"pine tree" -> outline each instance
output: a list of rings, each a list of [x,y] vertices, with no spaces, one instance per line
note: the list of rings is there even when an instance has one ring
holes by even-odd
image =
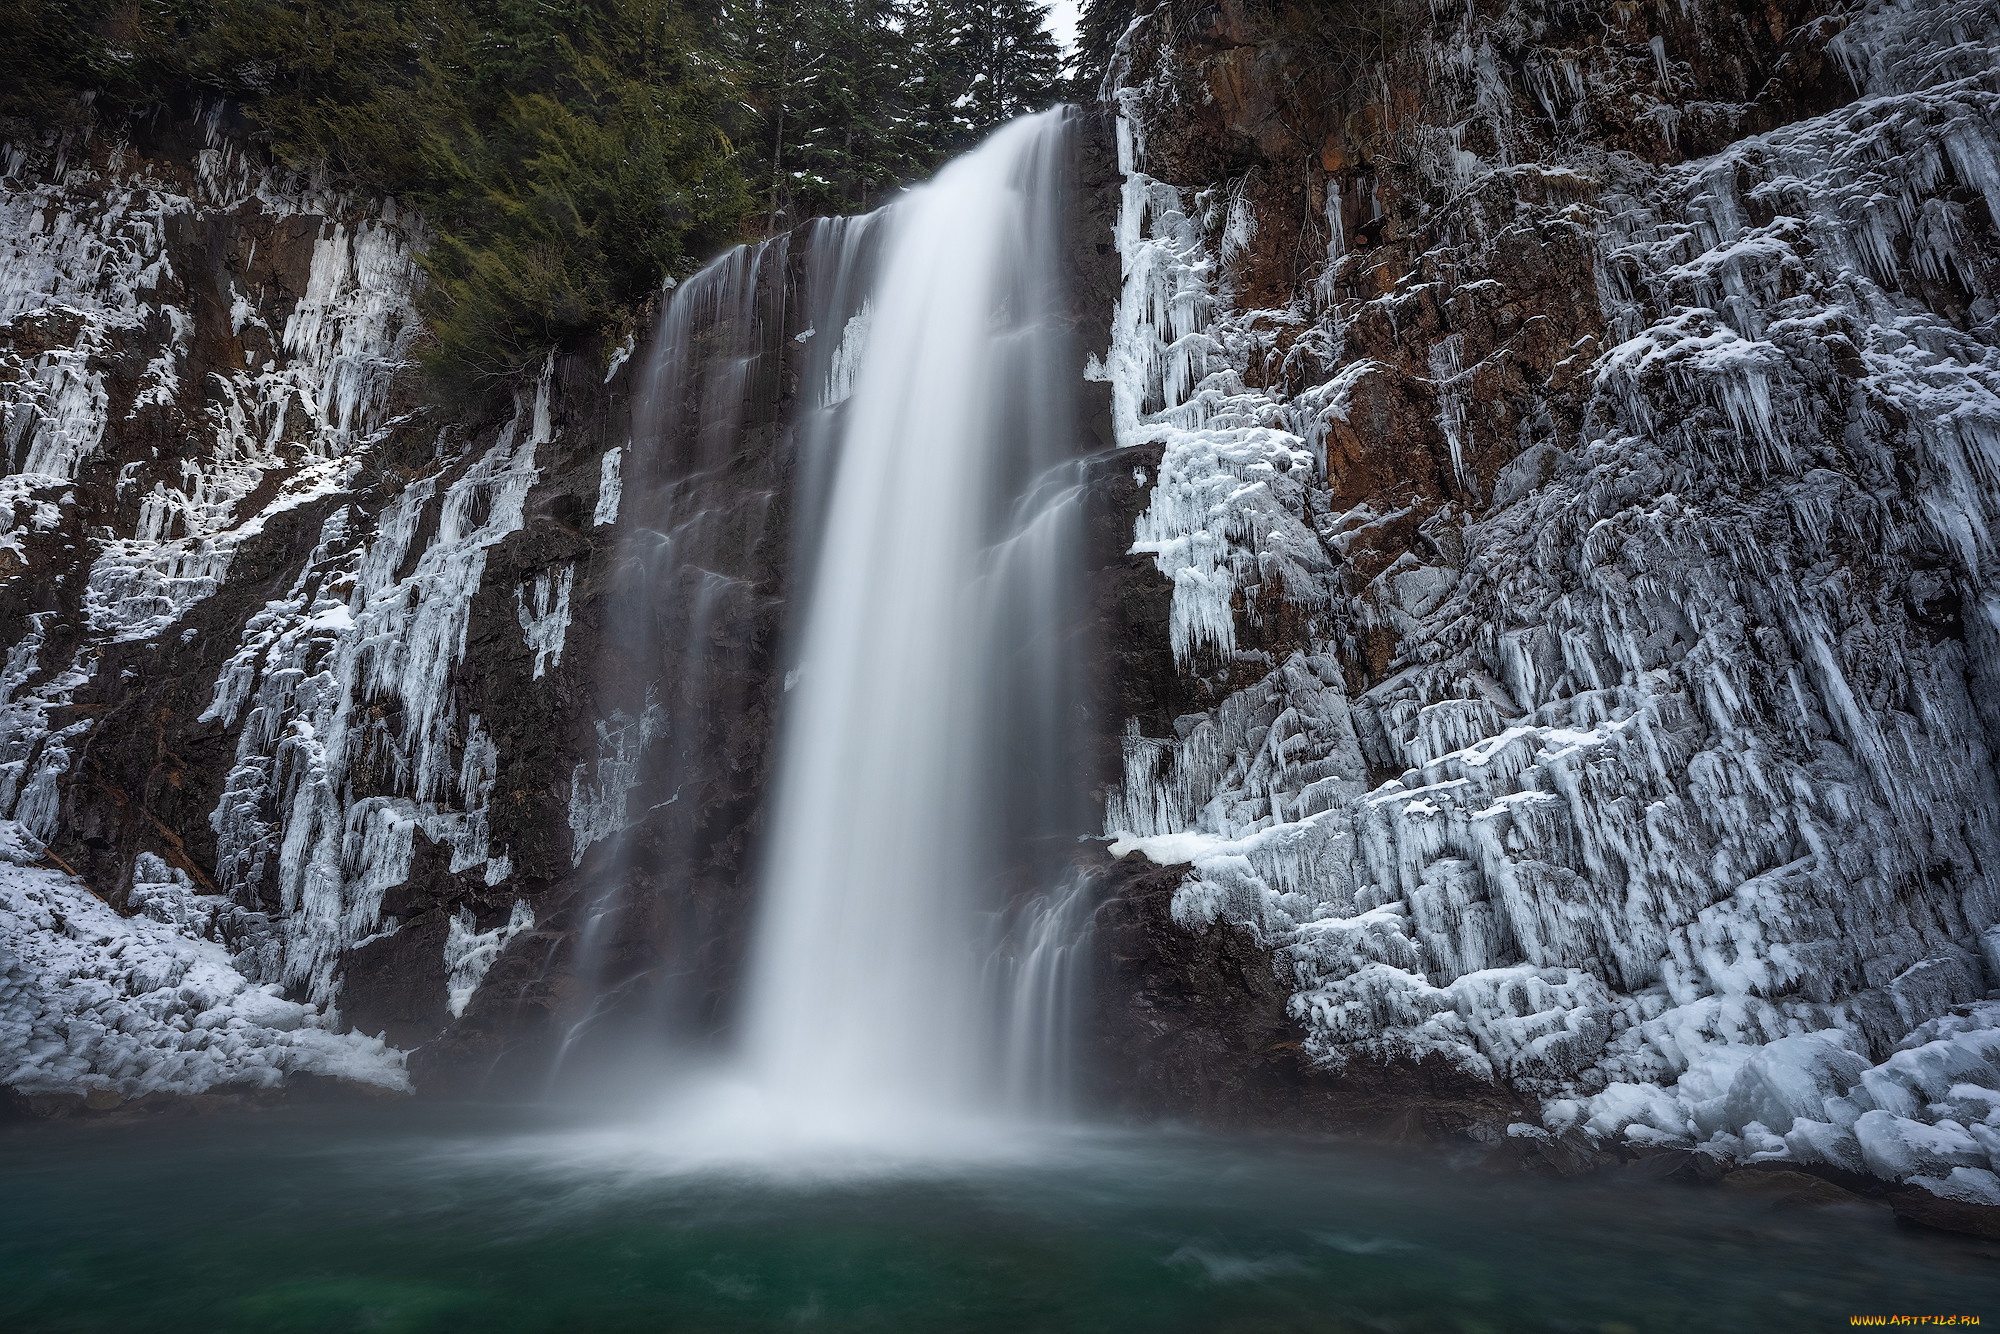
[[[1072,58],[1076,96],[1087,99],[1096,96],[1117,42],[1138,12],[1134,0],[1083,0],[1077,28],[1076,49]]]
[[[921,81],[912,45],[912,13],[893,0],[733,0],[718,18],[733,64],[748,120],[742,142],[753,158],[767,234],[818,214],[864,210],[901,184],[926,174],[935,165],[929,142],[913,128]]]
[[[1066,91],[1060,50],[1045,26],[1045,13],[1036,0],[971,0],[963,5],[962,39],[965,43],[972,77],[968,89],[970,118],[980,131],[1019,116],[1055,105]]]
[[[1036,0],[915,0],[907,14],[912,76],[909,84],[913,138],[928,171],[970,148],[1001,122],[1057,104],[1067,91],[1059,48],[1044,26],[1045,14]]]
[[[685,273],[731,242],[793,226],[816,214],[858,212],[931,173],[1006,119],[1053,104],[1064,92],[1058,52],[1035,0],[10,0],[21,11],[12,47],[0,48],[0,133],[54,153],[52,137],[216,94],[238,103],[252,132],[285,164],[330,172],[342,186],[396,195],[428,220],[424,305],[431,363],[444,383],[494,385],[540,358],[549,344],[618,325],[657,290],[664,273]]]

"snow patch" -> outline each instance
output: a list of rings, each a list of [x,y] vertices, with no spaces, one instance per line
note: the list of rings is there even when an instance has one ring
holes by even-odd
[[[462,1017],[480,983],[512,938],[534,926],[534,916],[525,901],[516,900],[506,923],[485,932],[475,932],[476,922],[471,910],[463,908],[450,920],[444,954],[447,976],[448,1008],[454,1018]]]
[[[374,1038],[338,1031],[320,1008],[287,1000],[276,984],[256,985],[240,972],[218,937],[218,918],[234,914],[234,931],[254,931],[260,923],[219,897],[194,893],[186,876],[143,854],[133,894],[136,916],[121,916],[66,874],[22,863],[27,851],[14,825],[0,825],[0,1082],[29,1094],[114,1095],[112,1101],[154,1094],[190,1094],[223,1087],[277,1087],[293,1074],[309,1074],[408,1091],[403,1053]]]

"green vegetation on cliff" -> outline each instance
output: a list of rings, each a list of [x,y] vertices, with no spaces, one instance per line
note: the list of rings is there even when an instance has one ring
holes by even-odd
[[[0,135],[50,145],[64,135],[217,97],[241,107],[254,135],[281,161],[360,191],[392,194],[422,211],[431,228],[425,303],[432,367],[445,388],[469,391],[515,373],[551,344],[622,322],[669,274],[683,275],[725,245],[823,213],[865,209],[898,186],[926,175],[997,122],[1052,103],[1066,90],[1035,0],[16,0],[10,41],[0,48]]]

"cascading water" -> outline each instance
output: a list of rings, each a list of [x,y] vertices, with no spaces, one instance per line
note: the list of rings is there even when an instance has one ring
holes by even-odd
[[[1093,825],[1085,790],[1092,735],[1079,677],[1089,653],[1075,606],[1081,467],[1061,251],[1067,112],[1018,121],[923,187],[867,218],[830,219],[721,257],[671,294],[638,389],[619,520],[618,604],[631,612],[607,633],[598,673],[599,763],[578,769],[571,815],[577,854],[597,867],[571,971],[578,983],[552,1076],[568,1086],[586,1050],[630,1073],[634,1059],[683,1070],[724,997],[742,883],[732,850],[764,771],[752,738],[774,706],[782,717],[740,1028],[739,1078],[698,1079],[682,1091],[711,1105],[674,1118],[683,1139],[717,1133],[731,1155],[801,1140],[876,1138],[973,1112],[1048,1116],[1065,1110],[1068,1023],[1095,897],[1071,866],[1075,835]],[[789,663],[776,656],[780,596],[793,605]]]
[[[835,339],[812,340],[815,322],[838,330],[853,313],[873,250],[874,218],[839,218],[725,253],[670,292],[634,384],[630,445],[607,453],[595,525],[617,522],[612,605],[594,677],[596,759],[574,771],[569,817],[574,857],[589,876],[549,1078],[551,1088],[577,1086],[580,1059],[620,1076],[658,1061],[678,1069],[710,1036],[733,970],[729,943],[744,935],[742,830],[761,796],[756,741],[773,706],[770,667],[781,634],[785,571],[801,504],[809,511],[837,405],[800,386],[832,383]]]
[[[853,374],[810,566],[792,689],[786,701],[778,775],[745,1019],[745,1072],[770,1104],[811,1132],[868,1136],[1005,1106],[1049,1106],[1057,1072],[1020,1051],[1054,1023],[1045,1005],[996,997],[992,961],[1049,1000],[1052,953],[999,938],[1008,913],[1032,935],[1035,895],[1057,890],[1060,836],[1081,829],[1082,732],[1073,652],[1077,498],[1070,382],[1077,368],[1062,319],[1060,253],[1066,112],[1019,120],[892,206],[867,312],[844,331],[866,343],[835,371]]]
[[[683,283],[662,309],[650,359],[635,378],[631,445],[613,477],[622,474],[614,601],[625,612],[608,628],[598,665],[597,763],[579,767],[573,780],[569,820],[578,863],[600,842],[573,962],[579,1004],[563,1017],[550,1078],[562,1078],[580,1054],[597,1046],[622,1064],[637,1033],[686,1032],[699,1024],[703,985],[694,962],[701,940],[719,931],[692,882],[701,808],[717,804],[712,793],[690,801],[698,757],[717,745],[717,720],[741,717],[751,708],[744,641],[757,616],[754,572],[766,533],[769,489],[741,483],[744,437],[760,403],[768,417],[776,391],[766,325],[782,291],[789,239],[736,248]],[[648,813],[657,813],[635,837],[627,832]]]

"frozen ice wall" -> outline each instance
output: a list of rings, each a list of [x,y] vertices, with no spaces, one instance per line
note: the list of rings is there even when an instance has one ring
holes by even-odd
[[[145,854],[133,887],[134,915],[120,915],[63,872],[29,864],[34,855],[16,824],[0,821],[0,1083],[27,1096],[84,1094],[93,1108],[108,1108],[146,1095],[195,1093],[214,1088],[271,1088],[295,1072],[337,1078],[399,1092],[408,1089],[402,1053],[373,1038],[346,1032],[318,1006],[286,1000],[276,983],[257,985],[238,970],[224,941],[244,926],[241,908],[218,896],[201,894],[186,875]]]
[[[1827,46],[1860,89],[1845,105],[1659,168],[1581,143],[1592,109],[1633,87],[1611,57],[1521,51],[1524,11],[1498,22],[1438,10],[1423,56],[1465,120],[1410,147],[1434,202],[1415,215],[1436,247],[1400,265],[1350,243],[1356,217],[1379,228],[1384,209],[1329,174],[1325,263],[1312,297],[1281,311],[1232,304],[1230,238],[1242,235],[1224,191],[1183,192],[1146,176],[1145,117],[1165,96],[1134,82],[1123,91],[1122,295],[1109,354],[1121,444],[1160,447],[1158,479],[1133,541],[1173,582],[1172,651],[1219,701],[1152,737],[1133,727],[1105,821],[1120,850],[1191,866],[1173,912],[1191,930],[1222,919],[1254,932],[1289,983],[1310,1051],[1324,1064],[1441,1059],[1542,1100],[1546,1124],[1515,1127],[1836,1164],[2000,1204],[2000,1069],[1990,1037],[2000,1017],[2000,802],[1992,751],[2000,719],[2000,614],[1993,526],[2000,517],[2000,174],[2000,21],[1990,6],[1873,3]],[[1530,282],[1577,256],[1579,314],[1544,292],[1509,294],[1508,254],[1529,254]],[[1656,38],[1657,69],[1636,85],[1657,133],[1673,135],[1675,66]],[[1427,472],[1398,493],[1362,471],[1410,438]],[[1509,377],[1537,342],[1557,347],[1527,383]]]
[[[275,878],[282,933],[267,968],[325,1005],[334,999],[341,956],[364,938],[397,925],[381,920],[382,895],[408,878],[416,834],[449,846],[452,873],[480,868],[487,884],[496,886],[512,872],[506,852],[491,846],[486,811],[499,757],[477,714],[461,719],[449,688],[451,672],[464,653],[470,606],[483,578],[487,549],[520,527],[538,449],[551,441],[548,370],[531,398],[524,396],[492,445],[442,474],[411,483],[361,532],[348,506],[334,511],[289,591],[251,617],[238,648],[219,676],[203,718],[237,728],[236,764],[210,821],[217,837],[217,879],[223,891],[251,896]],[[356,770],[365,760],[383,791],[357,792]],[[543,666],[550,631],[528,641]],[[436,519],[426,541],[422,520],[427,513]],[[546,627],[567,600],[538,622]]]
[[[24,1089],[183,1090],[337,1069],[341,960],[355,945],[399,929],[379,911],[384,891],[407,879],[417,835],[448,846],[452,871],[478,870],[495,886],[512,871],[486,820],[499,754],[478,716],[461,716],[450,689],[489,547],[520,527],[538,451],[553,438],[548,370],[490,443],[445,430],[414,468],[383,458],[408,418],[391,415],[397,375],[409,365],[421,224],[389,203],[345,200],[240,152],[218,106],[163,134],[169,147],[148,155],[102,132],[69,142],[49,162],[9,149],[0,186],[0,506],[0,601],[11,621],[0,682],[0,814],[33,854],[59,832],[113,850],[136,810],[145,843],[138,869],[90,878],[91,891],[144,914],[173,896],[147,895],[146,873],[169,878],[200,908],[112,929],[118,915],[91,899],[109,934],[89,947],[36,940],[48,920],[79,920],[56,900],[85,891],[57,872],[19,871],[12,1004],[42,1008],[16,1032],[32,1054],[66,1031],[67,1056],[32,1059],[7,1081]],[[151,691],[167,796],[135,800],[84,756],[129,742],[99,714]],[[168,822],[195,792],[180,771],[208,742],[168,742],[170,730],[191,726],[235,752],[207,821],[213,878]],[[538,676],[563,653],[571,576],[565,568],[523,588],[522,631]],[[488,932],[442,946],[451,1004],[460,1010],[498,944]],[[355,1058],[365,1078],[404,1087],[400,1054],[376,1044]],[[79,977],[103,979],[90,1019],[138,1038],[83,1040]],[[162,961],[128,977],[91,953],[107,947],[131,962],[142,944]],[[164,685],[150,675],[206,659],[215,677]],[[203,980],[177,1002],[159,997],[188,968]],[[233,1005],[251,1028],[222,1023]]]
[[[405,357],[418,230],[391,205],[366,210],[255,168],[219,130],[219,106],[191,128],[203,142],[191,177],[138,158],[122,145],[29,176],[25,151],[7,149],[0,193],[0,411],[6,475],[0,479],[0,582],[74,581],[75,573],[49,568],[59,549],[72,552],[76,515],[93,516],[76,628],[86,642],[144,641],[158,636],[226,579],[235,551],[277,515],[351,485],[356,448],[383,423],[391,377]],[[75,646],[65,661],[50,660],[51,635],[72,613],[55,613],[12,641],[0,698],[0,811],[41,839],[52,833],[54,783],[69,763],[68,730],[52,731],[47,720],[93,672],[94,652]],[[259,220],[267,252],[260,267],[253,239],[227,286],[226,329],[198,329],[193,304],[207,274],[176,274],[192,257],[170,238],[212,227],[232,209]],[[281,250],[307,273],[303,290],[289,297],[274,289],[283,264]]]

